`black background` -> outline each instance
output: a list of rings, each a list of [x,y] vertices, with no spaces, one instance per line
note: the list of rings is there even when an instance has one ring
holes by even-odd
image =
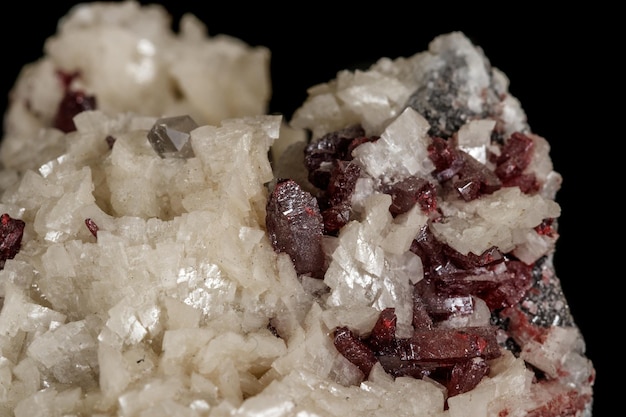
[[[269,112],[283,114],[288,118],[305,99],[307,87],[333,79],[338,70],[366,65],[383,56],[394,58],[424,51],[434,36],[452,31],[462,31],[475,43],[483,48],[492,65],[502,70],[510,80],[510,92],[520,100],[532,130],[549,141],[555,170],[565,179],[556,199],[562,207],[555,265],[574,316],[585,337],[588,357],[594,362],[598,374],[595,389],[594,417],[608,415],[609,378],[615,379],[608,367],[611,361],[614,375],[623,372],[617,355],[619,339],[607,329],[617,325],[611,311],[620,304],[620,280],[611,244],[624,246],[607,238],[613,232],[619,240],[619,219],[607,207],[620,190],[610,191],[610,171],[617,162],[619,148],[612,144],[614,122],[605,112],[612,105],[600,95],[614,84],[604,69],[603,57],[598,48],[605,41],[596,24],[602,21],[585,9],[551,10],[520,3],[506,7],[473,2],[461,8],[448,2],[430,3],[357,3],[351,7],[338,3],[294,2],[287,6],[261,2],[250,5],[232,2],[163,1],[175,25],[184,11],[194,14],[207,24],[210,35],[229,34],[249,44],[267,46],[272,52],[271,66],[273,94]],[[26,2],[6,4],[2,13],[6,23],[1,26],[4,51],[0,105],[6,106],[9,91],[21,67],[42,56],[44,40],[55,33],[57,22],[76,2],[54,1],[35,6]]]

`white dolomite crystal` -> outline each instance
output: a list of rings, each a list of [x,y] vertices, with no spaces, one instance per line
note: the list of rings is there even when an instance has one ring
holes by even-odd
[[[151,116],[169,116],[188,115],[200,124],[214,124],[226,118],[263,114],[267,111],[271,93],[269,68],[270,52],[266,47],[250,47],[240,40],[226,35],[209,36],[207,27],[192,14],[182,16],[177,33],[171,30],[171,16],[159,4],[143,5],[134,0],[119,2],[95,2],[75,5],[58,23],[57,33],[45,40],[43,57],[23,67],[13,88],[4,128],[0,163],[9,168],[32,169],[53,158],[64,145],[63,141],[46,141],[41,135],[48,136],[40,129],[53,125],[59,105],[67,88],[73,91],[80,91],[96,97],[96,108],[108,113],[129,112]]]
[[[0,268],[0,415],[18,417],[80,415],[107,417],[173,416],[178,417],[283,417],[344,416],[471,417],[498,416],[590,417],[594,368],[584,354],[584,341],[570,316],[551,262],[556,236],[536,230],[561,212],[554,199],[561,177],[552,169],[547,141],[530,131],[519,103],[506,92],[508,82],[460,32],[436,37],[428,51],[406,58],[382,59],[367,70],[339,72],[336,80],[313,87],[287,131],[280,116],[263,115],[267,98],[267,49],[251,49],[232,38],[207,38],[205,27],[192,16],[184,17],[180,36],[168,32],[166,12],[159,7],[122,2],[80,5],[59,23],[59,33],[47,41],[45,57],[25,67],[14,88],[1,151],[0,206],[3,245],[10,245],[22,220],[21,242]],[[472,389],[454,395],[436,373],[417,377],[388,371],[394,354],[375,362],[367,375],[336,345],[333,333],[344,326],[363,339],[374,332],[382,312],[393,309],[397,326],[394,339],[399,345],[420,334],[415,313],[420,288],[433,278],[432,261],[414,248],[425,228],[459,258],[481,255],[493,247],[531,268],[537,297],[526,296],[499,317],[485,293],[451,296],[429,306],[447,317],[434,321],[427,331],[452,332],[486,328],[495,320],[510,321],[511,330],[502,324],[495,335],[499,354],[486,360],[480,354],[465,363],[472,367],[489,367]],[[290,254],[275,249],[266,222],[279,178],[297,178],[297,183],[314,194],[322,191],[308,180],[302,158],[308,143],[302,129],[312,131],[312,139],[360,123],[368,136],[380,138],[357,146],[350,158],[361,170],[350,199],[350,218],[337,233],[324,235],[320,243],[325,258],[322,278],[298,273]],[[523,132],[535,146],[525,173],[534,175],[539,188],[533,194],[508,185],[466,201],[442,185],[430,154],[435,135],[446,136],[475,163],[495,171],[495,159],[512,132]],[[55,70],[83,72],[76,85],[97,96],[99,108],[82,111],[73,118],[75,130],[66,133],[52,126],[54,111],[62,95]],[[396,216],[389,210],[395,199],[385,189],[416,177],[433,185],[438,210],[428,211],[418,203]],[[185,153],[167,154],[158,147],[172,137],[150,135],[164,117],[188,116],[198,124],[184,129]],[[506,280],[506,263],[472,269],[471,282]],[[432,88],[431,77],[447,65],[456,72],[458,98],[449,96],[444,83]],[[456,120],[448,117],[449,106],[459,106]],[[434,93],[441,94],[439,105],[426,100]],[[507,338],[514,338],[518,350],[507,348]],[[533,313],[531,325],[523,320]]]

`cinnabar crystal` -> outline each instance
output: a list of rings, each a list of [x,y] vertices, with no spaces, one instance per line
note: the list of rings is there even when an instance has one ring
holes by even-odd
[[[284,180],[277,183],[268,201],[266,211],[266,225],[270,240],[275,250],[289,254],[294,264],[295,269],[298,274],[307,274],[314,277],[319,277],[323,276],[324,256],[321,245],[323,234],[323,219],[316,200],[310,193],[304,190],[294,180]]]
[[[5,213],[0,216],[0,269],[3,269],[7,259],[13,259],[20,249],[25,225],[23,220],[10,217],[9,213]]]

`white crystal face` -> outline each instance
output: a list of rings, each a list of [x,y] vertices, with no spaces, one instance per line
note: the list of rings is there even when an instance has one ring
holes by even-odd
[[[195,156],[190,141],[191,136],[190,132],[199,126],[195,122],[189,115],[159,118],[147,135],[151,145],[160,157],[165,158],[191,158]]]

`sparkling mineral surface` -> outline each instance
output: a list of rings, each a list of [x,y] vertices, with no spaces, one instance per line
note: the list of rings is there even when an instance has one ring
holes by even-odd
[[[286,417],[404,416],[411,417],[591,417],[595,372],[552,263],[561,209],[554,199],[562,180],[551,164],[548,141],[531,130],[520,103],[508,93],[508,79],[460,32],[435,37],[428,50],[403,59],[382,58],[366,70],[338,72],[336,79],[313,87],[289,124],[299,134],[285,139],[282,116],[264,114],[267,51],[227,40],[206,39],[205,28],[190,15],[184,18],[180,37],[169,33],[163,9],[120,2],[87,4],[73,10],[48,45],[44,59],[26,69],[15,85],[0,154],[0,415],[15,417],[51,416]],[[67,91],[96,98],[81,108]],[[93,50],[107,51],[91,66]]]

